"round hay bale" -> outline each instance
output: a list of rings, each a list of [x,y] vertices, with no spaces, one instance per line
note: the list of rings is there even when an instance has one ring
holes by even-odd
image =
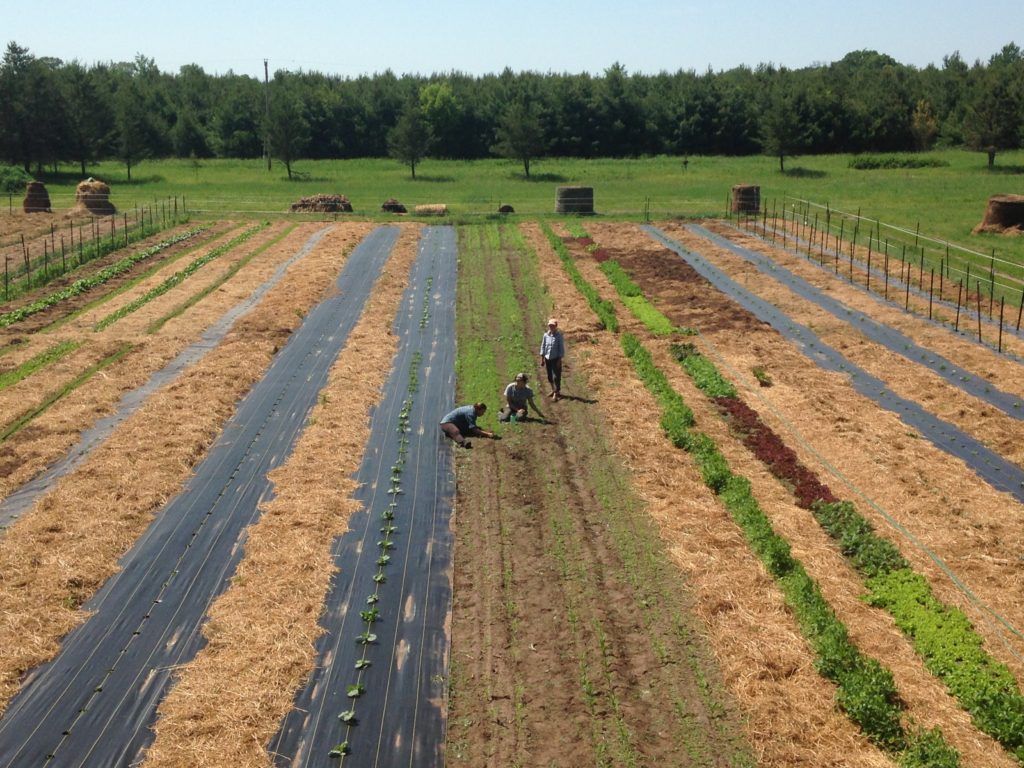
[[[291,212],[323,212],[327,213],[352,212],[353,208],[347,197],[343,195],[320,194],[301,198],[290,206]]]
[[[499,206],[498,213],[505,214],[512,214],[515,212],[513,206],[506,204]]]
[[[560,213],[594,213],[594,198],[593,187],[579,186],[565,186],[556,188],[556,205],[555,212]]]
[[[23,210],[25,213],[46,212],[51,212],[51,204],[47,189],[43,183],[38,181],[30,181],[26,186],[26,194],[23,203]]]
[[[423,204],[414,206],[414,212],[416,215],[431,216],[444,216],[448,214],[447,204]]]
[[[985,232],[992,233],[1017,234],[1024,233],[1024,196],[1020,195],[1003,194],[991,196],[988,201],[983,222],[974,228],[973,233],[979,233]]]
[[[758,213],[760,210],[760,187],[755,185],[734,185],[731,189],[731,211],[734,213]]]
[[[382,204],[381,209],[383,211],[393,213],[406,213],[407,211],[406,207],[394,198],[389,198]]]
[[[76,206],[86,209],[89,213],[98,216],[116,215],[116,209],[110,201],[110,187],[104,182],[91,178],[79,183],[76,189]]]

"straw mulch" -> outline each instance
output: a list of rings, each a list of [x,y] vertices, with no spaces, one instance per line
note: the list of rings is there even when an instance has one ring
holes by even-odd
[[[748,372],[753,365],[765,365],[777,383],[764,391],[746,377],[762,417],[782,435],[794,435],[790,443],[804,463],[815,468],[838,495],[857,501],[859,511],[899,547],[943,600],[964,610],[986,641],[987,650],[1006,664],[1024,681],[1024,642],[1000,628],[999,622],[958,589],[923,547],[911,543],[911,537],[942,559],[986,607],[1018,628],[1024,627],[1024,563],[1018,555],[1024,548],[1024,531],[1012,522],[1023,505],[1007,495],[996,491],[956,459],[920,438],[896,417],[851,391],[846,377],[822,372],[789,344],[771,333],[753,338],[749,332],[721,332],[713,338],[719,353],[727,358],[733,370]],[[997,413],[993,408],[956,396],[965,413],[949,413],[947,387],[924,378],[909,361],[901,360],[880,374],[893,388],[990,442],[990,447],[1019,463],[1023,431],[1019,423]],[[1013,379],[1017,365],[984,349],[960,351],[959,342],[946,333],[964,368],[1001,386]],[[920,343],[941,341],[926,321],[907,319],[903,330]],[[710,310],[703,321],[694,302],[678,304],[683,322],[700,328],[716,319]],[[832,288],[843,301],[856,291],[836,281]],[[701,246],[730,271],[733,267],[727,256]],[[790,300],[786,311],[801,318],[801,302]],[[879,509],[909,531],[909,536],[895,530]],[[1003,424],[1004,435],[988,426],[990,421]],[[750,279],[748,287],[759,289],[762,282]],[[694,241],[683,242],[691,248],[702,244]],[[673,232],[682,241],[685,234]]]
[[[214,603],[204,632],[209,642],[195,660],[180,670],[175,687],[160,707],[157,737],[148,754],[146,766],[266,766],[270,761],[264,749],[291,707],[295,691],[314,664],[313,643],[321,631],[318,621],[334,568],[331,553],[334,538],[345,531],[347,518],[358,505],[350,497],[369,434],[367,415],[379,401],[398,341],[389,331],[417,252],[419,228],[407,227],[404,231],[371,295],[363,315],[334,366],[322,398],[290,459],[272,475],[276,498],[264,505],[261,520],[249,529],[245,552],[230,589]]]
[[[575,352],[576,367],[584,369],[604,418],[612,425],[614,443],[633,472],[633,484],[660,528],[675,561],[693,587],[698,612],[708,625],[711,641],[728,687],[748,715],[748,734],[761,766],[892,766],[891,761],[870,744],[834,706],[834,687],[814,671],[814,659],[775,585],[752,554],[736,526],[716,498],[704,486],[694,465],[655,430],[637,428],[637,423],[657,424],[659,408],[635,376],[614,335],[603,334],[598,343]],[[524,234],[541,257],[541,270],[555,305],[554,313],[571,327],[574,317],[593,318],[562,270],[546,239],[534,225],[523,225]]]
[[[698,428],[713,438],[734,471],[750,480],[756,497],[777,531],[793,545],[793,552],[820,586],[825,597],[849,629],[852,639],[863,652],[879,660],[893,672],[910,718],[925,727],[941,727],[947,740],[956,747],[971,765],[1010,766],[1014,764],[998,743],[974,728],[968,715],[925,667],[908,640],[886,612],[870,608],[862,601],[863,580],[850,568],[836,546],[807,510],[798,507],[790,489],[780,484],[756,458],[735,437],[708,398],[700,392],[669,352],[670,341],[653,339],[616,298],[617,310],[630,332],[643,338],[655,361],[695,413]],[[623,232],[621,226],[608,231],[593,227],[598,243],[627,250],[644,234]],[[617,296],[614,288],[592,262],[578,265],[603,297]],[[708,311],[731,301],[716,292],[705,293]],[[665,259],[675,259],[674,253],[653,254]],[[652,263],[650,274],[665,279]]]
[[[155,394],[74,472],[66,477],[29,512],[22,516],[0,539],[0,708],[5,708],[23,673],[57,653],[59,638],[87,617],[76,608],[116,571],[119,557],[131,546],[163,504],[180,489],[245,392],[262,375],[285,337],[301,322],[300,315],[314,305],[326,291],[332,290],[342,256],[371,226],[352,225],[324,238],[317,249],[293,266],[284,280],[236,324],[222,344],[171,384]]]

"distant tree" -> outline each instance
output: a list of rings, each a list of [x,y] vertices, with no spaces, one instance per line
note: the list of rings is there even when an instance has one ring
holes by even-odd
[[[1016,97],[1007,78],[998,69],[985,72],[965,115],[963,129],[965,143],[969,148],[987,153],[989,168],[993,168],[997,152],[1019,147],[1021,138],[1022,112],[1020,99]]]
[[[939,132],[938,122],[930,104],[927,100],[919,100],[911,117],[911,130],[914,136],[916,148],[920,151],[926,151],[931,149]]]
[[[432,82],[421,88],[419,95],[419,104],[424,119],[428,125],[434,141],[434,151],[441,157],[451,158],[458,157],[462,148],[460,143],[458,134],[462,117],[462,108],[450,84],[446,82]]]
[[[412,178],[416,179],[416,166],[430,151],[432,140],[429,127],[424,119],[418,101],[410,101],[399,116],[397,122],[388,134],[387,139],[389,155],[410,167]]]
[[[808,105],[807,95],[794,84],[789,72],[781,70],[776,76],[768,90],[767,97],[761,120],[761,143],[763,154],[779,158],[780,172],[785,173],[784,161],[787,156],[794,157],[808,150],[815,142],[816,127],[815,123],[807,119]]]
[[[93,73],[76,62],[72,62],[61,72],[61,85],[67,107],[67,159],[78,162],[82,177],[88,176],[87,165],[101,158],[108,145],[108,139],[114,128],[114,120],[109,101],[97,86]]]
[[[115,122],[117,134],[117,156],[126,165],[127,179],[131,180],[132,167],[151,153],[149,138],[153,128],[149,121],[149,115],[143,103],[140,87],[133,78],[122,84],[115,96]]]
[[[297,95],[291,89],[288,77],[275,75],[271,100],[269,133],[271,154],[285,164],[288,178],[292,180],[292,165],[307,149],[310,139],[309,126],[303,115],[303,106]]]
[[[531,161],[543,154],[547,147],[547,143],[539,111],[533,104],[522,100],[518,100],[508,105],[499,120],[496,132],[496,142],[491,150],[500,156],[523,162],[525,176],[529,178]]]

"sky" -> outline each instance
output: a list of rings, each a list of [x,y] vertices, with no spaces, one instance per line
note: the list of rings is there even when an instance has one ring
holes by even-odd
[[[871,49],[913,66],[942,65],[943,57],[958,52],[967,64],[987,60],[1010,42],[1024,46],[1021,0],[858,0],[852,3],[784,0],[465,0],[346,2],[291,0],[173,0],[163,3],[97,0],[0,0],[0,45],[15,42],[35,55],[89,64],[132,60],[139,54],[153,60],[161,71],[177,72],[182,65],[197,64],[210,74],[233,73],[263,78],[265,59],[270,70],[315,71],[349,78],[391,70],[396,74],[429,74],[458,71],[472,75],[516,71],[599,74],[617,61],[630,73],[724,70],[761,64],[798,68],[837,61],[850,51]]]

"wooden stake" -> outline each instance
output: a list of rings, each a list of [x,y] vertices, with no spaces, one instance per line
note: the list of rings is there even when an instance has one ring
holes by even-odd
[[[888,288],[889,276],[889,261],[888,254],[886,248],[884,259],[884,297],[887,301]],[[1022,304],[1024,304],[1024,298],[1022,298]]]
[[[929,291],[929,311],[928,315],[929,319],[932,319],[933,297],[935,271],[932,267],[931,272]]]
[[[1021,301],[1020,303],[1016,325],[1016,331],[1019,332],[1021,323],[1022,313],[1024,310],[1024,289],[1022,289]]]
[[[977,307],[978,313],[977,317],[978,333],[978,341],[981,342],[982,338],[981,326],[982,320],[982,302],[981,283],[979,279],[977,282]]]
[[[1003,313],[1005,302],[1005,297],[1001,297],[1000,306],[999,328],[997,350],[1000,354],[1002,350],[1002,343],[1003,325],[1004,321],[1003,317]]]
[[[961,303],[963,288],[963,281],[961,280],[958,284],[958,292],[956,312],[955,330],[958,331]]]

